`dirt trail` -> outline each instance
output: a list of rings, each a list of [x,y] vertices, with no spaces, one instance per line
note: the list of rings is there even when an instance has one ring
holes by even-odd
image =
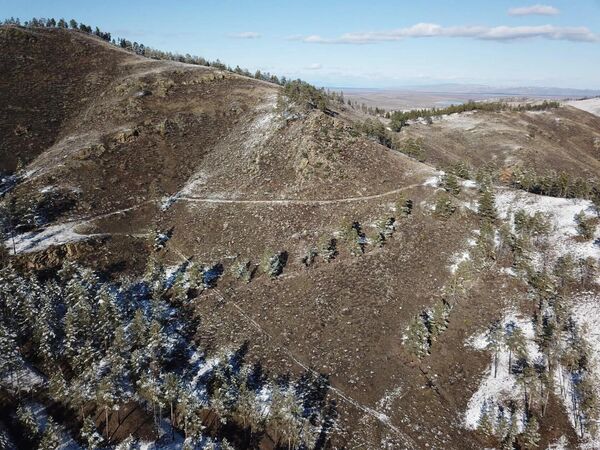
[[[174,199],[176,201],[184,201],[200,203],[221,204],[255,204],[259,205],[263,204],[268,205],[328,205],[342,203],[348,203],[373,200],[385,197],[418,187],[423,186],[423,183],[415,183],[403,187],[377,194],[366,196],[351,197],[336,199],[316,200],[294,199],[253,200],[235,199],[227,199],[205,198],[185,196]]]

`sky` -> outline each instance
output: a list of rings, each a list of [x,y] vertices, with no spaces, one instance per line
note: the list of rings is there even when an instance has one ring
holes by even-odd
[[[217,58],[230,65],[303,79],[321,86],[336,87],[391,88],[451,83],[478,84],[500,87],[543,86],[600,89],[600,0],[553,0],[540,2],[523,0],[306,0],[300,1],[272,0],[101,0],[0,0],[0,18],[18,17],[22,20],[34,17],[72,18],[124,38],[163,50],[194,54],[213,60]]]

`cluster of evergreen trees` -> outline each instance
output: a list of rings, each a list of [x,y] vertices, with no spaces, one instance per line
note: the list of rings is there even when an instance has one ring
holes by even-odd
[[[588,199],[593,200],[600,205],[600,180],[596,179],[589,179],[578,177],[574,177],[565,172],[548,171],[542,174],[538,174],[535,170],[521,167],[516,168],[499,173],[502,181],[508,182],[512,187],[536,194],[555,197]]]
[[[436,301],[433,307],[425,310],[413,318],[408,327],[404,340],[408,350],[416,356],[421,358],[429,354],[433,344],[448,327],[451,305],[442,299]]]
[[[282,94],[299,107],[309,109],[318,109],[325,112],[329,111],[330,102],[331,98],[324,89],[318,89],[306,82],[299,80],[293,80],[285,83]]]
[[[364,122],[356,124],[354,129],[357,134],[361,134],[369,139],[374,141],[389,148],[400,152],[421,162],[426,161],[426,153],[423,146],[423,142],[421,138],[416,139],[410,138],[405,140],[401,140],[387,129],[383,123],[377,119],[368,118]]]
[[[94,30],[91,26],[82,23],[78,23],[75,19],[71,19],[68,23],[64,18],[59,19],[58,21],[53,18],[45,19],[47,18],[33,18],[29,21],[25,21],[21,24],[20,18],[11,17],[10,19],[5,19],[2,24],[7,25],[22,26],[30,28],[58,28],[78,30],[89,34],[93,34],[108,42],[111,42],[111,34],[107,32],[102,31],[96,26]]]
[[[93,272],[68,263],[57,273],[46,273],[43,279],[33,274],[21,274],[10,266],[0,270],[0,390],[17,405],[20,392],[30,389],[26,375],[35,369],[49,380],[29,394],[42,403],[48,397],[70,411],[81,425],[81,442],[98,445],[100,433],[105,442],[111,442],[114,431],[109,424],[123,421],[120,410],[134,402],[152,415],[158,432],[166,423],[186,437],[185,445],[191,448],[201,437],[206,425],[202,420],[208,411],[220,423],[233,423],[248,438],[267,434],[274,442],[293,448],[314,448],[324,445],[334,412],[327,399],[328,384],[326,379],[309,373],[294,381],[287,378],[268,378],[259,366],[244,364],[245,347],[233,352],[223,352],[207,361],[197,343],[199,320],[190,300],[204,289],[198,268],[186,264],[169,277],[158,263],[150,263],[144,279],[125,281],[117,284],[102,280]],[[42,434],[37,433],[24,438],[31,447],[45,448]],[[100,413],[102,430],[96,430],[92,417]],[[15,426],[23,431],[25,425],[18,413]]]
[[[523,394],[522,401],[518,404],[512,401],[507,404],[490,400],[485,403],[480,416],[479,431],[489,438],[496,439],[505,448],[513,448],[516,442],[526,442],[533,448],[532,438],[537,435],[538,419],[545,416],[550,396],[557,388],[570,405],[577,432],[581,438],[587,432],[596,433],[596,423],[600,415],[600,407],[595,390],[596,381],[591,368],[591,349],[581,329],[573,319],[571,295],[574,283],[578,282],[574,274],[574,266],[559,260],[551,273],[546,271],[531,273],[527,281],[536,305],[533,321],[534,327],[534,341],[543,356],[534,359],[529,353],[527,341],[521,328],[512,321],[503,326],[496,320],[490,325],[487,335],[488,349],[493,355],[493,377],[498,376],[498,356],[500,351],[508,351],[508,371],[515,379]],[[523,433],[518,433],[515,421],[524,412],[526,423]],[[536,421],[531,427],[529,421]]]
[[[505,102],[478,102],[470,101],[466,103],[458,105],[452,105],[445,108],[418,109],[407,111],[395,111],[389,115],[390,121],[390,126],[392,130],[398,132],[406,125],[409,120],[415,120],[421,118],[431,121],[431,118],[439,116],[478,110],[491,112],[506,111],[541,111],[560,107],[560,103],[553,101],[544,101],[540,103],[525,103],[514,106]]]

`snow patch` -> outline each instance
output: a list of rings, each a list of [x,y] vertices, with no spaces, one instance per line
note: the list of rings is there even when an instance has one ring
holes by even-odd
[[[425,186],[438,187],[441,183],[442,178],[445,174],[445,172],[443,171],[437,171],[434,175],[426,179],[422,186]]]
[[[72,222],[68,223],[52,225],[42,229],[21,234],[5,240],[4,245],[14,254],[38,252],[46,249],[51,246],[81,241],[97,235],[85,235],[77,233],[75,229],[83,223]]]
[[[515,375],[509,372],[509,349],[502,343],[497,356],[497,370],[495,371],[494,355],[477,391],[473,394],[468,403],[464,419],[464,424],[467,429],[477,429],[483,410],[503,403],[507,400],[512,400],[517,404],[521,404],[524,397],[522,387],[518,384]],[[533,323],[529,320],[524,318],[513,311],[508,311],[501,322],[502,330],[513,324],[523,332],[529,361],[535,361],[543,357],[534,339],[534,332]],[[486,350],[491,342],[487,332],[474,335],[468,339],[465,345],[480,351]],[[519,431],[523,430],[524,422],[521,418],[518,422]]]
[[[504,189],[496,192],[496,206],[501,218],[508,220],[512,214],[521,208],[531,215],[539,212],[551,218],[554,226],[550,232],[549,239],[551,243],[551,255],[555,259],[569,253],[578,258],[585,258],[590,257],[600,260],[600,246],[597,241],[600,237],[600,229],[597,230],[595,236],[590,241],[578,241],[574,239],[578,234],[575,216],[583,210],[587,216],[593,216],[593,205],[591,201],[580,199],[568,199],[543,196],[515,190]]]

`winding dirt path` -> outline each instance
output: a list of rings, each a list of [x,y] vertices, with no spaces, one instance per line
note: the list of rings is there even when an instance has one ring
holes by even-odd
[[[308,206],[315,205],[327,205],[343,203],[348,203],[366,201],[379,199],[418,187],[423,186],[423,183],[416,183],[403,187],[377,194],[366,196],[351,197],[336,199],[315,200],[297,199],[284,199],[262,200],[230,199],[206,198],[186,196],[177,197],[173,199],[174,202],[183,201],[199,203],[218,204],[231,204],[270,205],[304,205]]]

